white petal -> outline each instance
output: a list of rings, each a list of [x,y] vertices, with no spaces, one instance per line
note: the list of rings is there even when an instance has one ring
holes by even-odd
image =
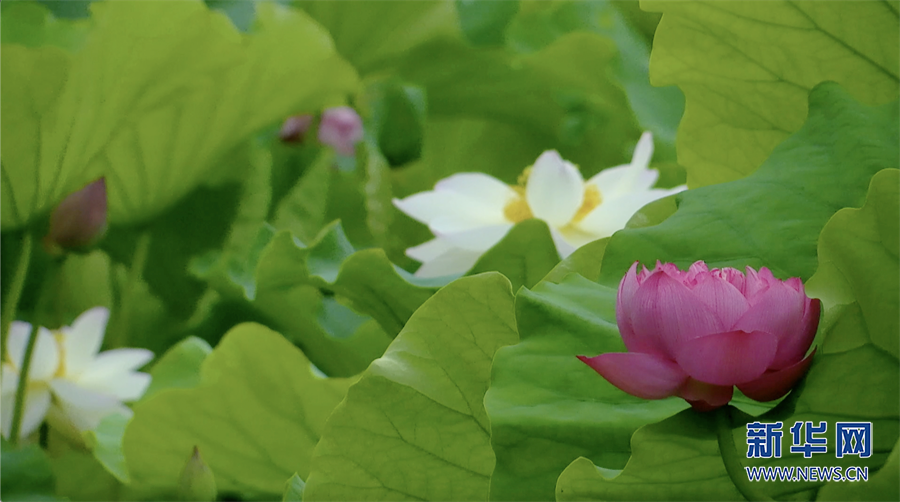
[[[508,223],[496,225],[468,228],[455,220],[448,218],[435,220],[429,227],[434,234],[454,247],[472,251],[483,252],[489,249],[499,242],[514,225]]]
[[[13,321],[10,326],[7,341],[8,346],[7,351],[8,360],[12,363],[17,371],[21,368],[22,362],[32,327],[30,323],[19,321]]]
[[[414,219],[420,222],[427,224],[436,217],[451,213],[456,209],[467,207],[467,200],[461,195],[450,192],[440,192],[429,191],[418,193],[402,199],[393,199],[393,203],[398,209]]]
[[[134,371],[153,359],[153,352],[145,349],[118,349],[104,352],[95,358],[89,367],[79,375],[71,378],[71,380],[87,388],[113,395],[121,399],[125,399],[124,395],[131,395],[137,391],[131,388],[135,378],[131,377]],[[125,394],[121,395],[113,389],[121,389]],[[146,377],[136,377],[143,382]],[[149,385],[149,379],[144,383]]]
[[[122,401],[127,402],[133,401],[139,399],[145,392],[151,381],[151,377],[149,374],[140,372],[128,372],[123,374],[118,374],[114,379],[92,380],[86,380],[82,379],[77,382],[82,387],[99,393],[111,395]]]
[[[421,262],[426,262],[434,259],[454,247],[446,241],[439,238],[435,238],[420,245],[406,249],[407,256]]]
[[[572,164],[563,160],[556,151],[546,151],[536,161],[529,176],[526,191],[526,200],[534,216],[545,221],[552,226],[563,226],[569,222],[583,203],[584,193],[584,180],[579,170]]]
[[[37,338],[29,370],[29,380],[40,381],[46,381],[53,377],[59,366],[59,350],[55,339],[51,332],[44,327],[40,327],[37,334]],[[8,342],[7,349],[9,358],[16,371],[21,371],[23,360],[31,330],[31,324],[16,322],[11,325],[8,335]]]
[[[36,431],[43,421],[50,407],[51,400],[50,391],[46,388],[42,387],[28,392],[26,396],[26,401],[25,410],[22,419],[20,433],[20,437],[25,437]]]
[[[585,217],[578,226],[581,230],[594,235],[598,238],[606,237],[623,228],[631,217],[644,206],[654,201],[672,194],[682,191],[686,187],[677,187],[669,190],[657,189],[634,193],[615,199],[604,202]]]
[[[416,271],[415,276],[423,278],[429,278],[446,276],[451,275],[463,274],[472,268],[482,254],[483,253],[455,248],[453,248],[434,259],[426,262]]]
[[[122,408],[122,404],[113,396],[80,387],[74,383],[63,379],[55,379],[49,383],[63,413],[72,421],[73,425],[81,431],[94,429],[103,417]]]
[[[594,185],[600,192],[603,199],[614,199],[632,192],[648,190],[655,184],[660,173],[654,169],[647,169],[641,170],[628,165],[623,165],[605,169],[586,182],[590,185]]]
[[[500,201],[501,207],[510,199],[516,197],[516,193],[510,186],[495,178],[483,173],[458,173],[437,182],[435,186],[435,191],[452,191],[467,196],[476,202],[495,201]]]
[[[0,382],[0,394],[5,395],[9,393],[15,393],[18,383],[18,373],[12,365],[11,363],[3,363],[2,368],[2,382]]]
[[[642,169],[647,169],[654,150],[652,132],[646,131],[642,135],[637,144],[634,151],[631,165],[639,167]]]
[[[478,225],[494,224],[504,221],[503,212],[505,205],[516,196],[515,191],[497,179],[482,173],[459,173],[439,181],[436,185],[434,191],[421,192],[402,199],[394,199],[393,202],[396,207],[411,217],[427,225],[436,218],[456,216],[462,220],[471,221]]]
[[[109,317],[109,310],[104,307],[95,307],[81,314],[73,323],[71,327],[63,328],[64,340],[66,373],[70,375],[76,375],[85,370],[101,347]]]
[[[27,391],[25,402],[25,409],[22,417],[19,434],[19,438],[23,438],[28,436],[36,430],[44,420],[50,407],[51,399],[49,390],[45,387],[42,387]],[[0,403],[2,407],[2,432],[4,437],[9,438],[11,433],[15,402],[15,394],[5,396]]]

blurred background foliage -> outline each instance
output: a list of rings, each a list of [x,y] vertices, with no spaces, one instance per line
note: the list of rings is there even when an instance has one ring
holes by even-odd
[[[214,280],[214,264],[226,258],[252,276],[252,259],[269,242],[264,233],[286,230],[309,245],[330,222],[340,219],[342,233],[354,249],[383,248],[389,260],[410,272],[418,266],[403,250],[431,238],[427,228],[396,210],[389,200],[432,188],[435,182],[455,172],[483,171],[511,184],[542,151],[556,148],[588,177],[605,168],[628,162],[641,131],[652,130],[657,145],[652,165],[661,171],[660,187],[684,183],[685,173],[675,162],[674,138],[684,101],[678,88],[653,88],[648,81],[649,48],[660,15],[641,11],[636,2],[452,1],[418,2],[279,1],[286,8],[302,10],[329,32],[337,52],[359,74],[358,86],[344,98],[364,119],[366,138],[355,159],[336,159],[315,142],[289,143],[278,141],[281,120],[299,112],[318,113],[318,109],[289,109],[247,141],[230,146],[188,193],[147,216],[115,220],[99,251],[68,258],[51,294],[53,320],[64,325],[89,306],[121,302],[125,288],[134,299],[127,326],[129,343],[161,352],[187,335],[197,335],[213,344],[231,326],[243,320],[263,321],[280,329],[303,348],[307,335],[297,331],[319,324],[272,318],[273,309],[262,308],[223,284],[234,280]],[[3,42],[31,46],[54,44],[76,55],[91,29],[91,2],[83,1],[4,2]],[[207,0],[208,8],[223,13],[238,30],[252,35],[266,29],[259,19],[259,1]],[[333,318],[323,313],[352,303],[327,288],[305,285],[293,292],[317,307],[309,313],[291,312],[288,316]],[[38,303],[49,258],[36,248],[19,310],[24,319]],[[20,239],[3,238],[3,288],[10,283]],[[127,272],[143,234],[149,234],[149,250],[142,274],[133,282]],[[325,340],[337,338],[327,327],[317,326]],[[22,229],[5,227],[4,236],[15,237]],[[111,331],[120,327],[113,318]]]

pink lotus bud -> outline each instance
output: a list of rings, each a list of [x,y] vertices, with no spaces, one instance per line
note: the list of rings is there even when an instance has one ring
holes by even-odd
[[[342,155],[351,156],[355,154],[355,144],[363,139],[363,127],[361,118],[352,108],[346,107],[329,108],[323,112],[318,132],[318,138],[321,143],[331,146],[337,152]]]
[[[307,115],[298,115],[292,116],[286,119],[280,131],[279,136],[282,141],[288,143],[302,143],[307,133],[313,122],[313,115],[305,114]]]
[[[44,238],[43,242],[47,251],[53,254],[58,254],[65,250],[77,250],[90,247],[102,238],[107,228],[107,192],[104,178],[100,178],[66,197],[51,214],[48,233]]]
[[[758,272],[748,266],[745,274],[733,268],[709,269],[703,261],[697,261],[686,271],[681,271],[673,263],[658,264],[652,272],[645,268],[639,273],[635,262],[620,283],[616,309],[617,323],[628,353],[604,353],[595,357],[577,356],[619,389],[644,399],[658,399],[674,396],[684,397],[697,411],[708,411],[725,405],[732,399],[734,385],[750,398],[760,401],[770,401],[785,395],[805,373],[815,352],[804,358],[815,336],[819,320],[820,300],[807,298],[800,278],[779,281],[765,266]]]

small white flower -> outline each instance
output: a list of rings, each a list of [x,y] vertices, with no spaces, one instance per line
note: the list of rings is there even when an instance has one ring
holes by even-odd
[[[53,332],[43,327],[39,328],[29,371],[24,412],[19,437],[26,437],[36,430],[46,417],[64,421],[61,425],[74,427],[79,432],[94,429],[105,416],[115,413],[131,416],[131,410],[121,402],[135,400],[143,394],[150,382],[150,375],[135,371],[153,358],[153,352],[143,349],[117,349],[98,354],[104,335],[109,313],[105,307],[96,307],[85,312],[74,321],[71,327],[65,327]],[[0,407],[3,437],[10,438],[16,391],[28,339],[32,328],[29,323],[16,321],[11,324],[8,336],[7,359],[2,365],[2,390]]]
[[[459,173],[439,181],[433,191],[418,193],[401,200],[394,199],[395,206],[411,217],[427,225],[436,238],[406,251],[407,256],[424,263],[415,274],[420,277],[433,277],[463,273],[470,269],[482,254],[500,241],[516,223],[531,218],[543,219],[549,226],[558,252],[564,258],[584,244],[610,235],[623,228],[629,219],[646,204],[686,189],[684,185],[670,189],[652,189],[660,173],[648,168],[653,149],[652,134],[646,131],[637,143],[631,163],[606,169],[585,182],[578,168],[564,159],[555,151],[546,151],[521,175],[518,186],[512,187],[484,173]]]

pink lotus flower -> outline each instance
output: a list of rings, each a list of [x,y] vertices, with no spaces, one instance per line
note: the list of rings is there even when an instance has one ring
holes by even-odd
[[[734,385],[750,398],[760,401],[770,401],[785,395],[808,369],[814,352],[804,358],[814,338],[819,321],[820,301],[807,298],[800,278],[779,281],[765,266],[756,271],[747,266],[746,275],[733,268],[709,269],[703,261],[697,261],[686,271],[681,271],[673,263],[658,264],[652,272],[645,267],[639,274],[635,262],[620,283],[616,309],[617,323],[628,353],[604,353],[595,357],[577,357],[618,388],[632,395],[647,399],[660,399],[672,396],[682,397],[698,411],[707,411],[726,405],[732,398]]]
[[[318,138],[321,143],[331,146],[338,153],[345,156],[351,156],[355,154],[355,144],[363,139],[363,126],[362,121],[356,111],[349,107],[344,106],[326,109],[323,113],[318,132]]]

